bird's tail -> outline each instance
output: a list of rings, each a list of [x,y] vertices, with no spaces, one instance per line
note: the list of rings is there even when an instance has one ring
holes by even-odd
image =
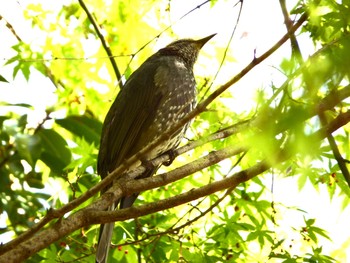
[[[111,223],[103,224],[102,223],[100,227],[99,240],[96,253],[96,263],[107,263],[108,254],[111,242],[113,232],[114,228],[114,222]],[[120,200],[120,209],[131,207],[135,201],[138,195],[139,194],[134,194],[130,196],[124,197]],[[113,211],[118,203],[119,203],[119,201],[116,202],[116,203],[109,207],[107,211]]]
[[[105,263],[107,262],[108,254],[109,249],[113,232],[114,226],[114,222],[110,223],[104,224],[101,224],[100,229],[99,240],[97,249],[96,254],[96,263]],[[108,211],[113,211],[115,208],[115,204],[114,204],[108,208]]]
[[[114,222],[111,223],[103,224],[102,223],[100,227],[99,240],[96,253],[96,263],[107,263],[108,253],[112,237],[114,226]],[[118,205],[119,203],[119,209],[123,209],[131,207],[137,198],[139,194],[140,193],[135,193],[129,196],[123,197],[114,204],[113,205],[109,207],[107,211],[113,211]],[[142,174],[141,176],[137,177],[137,179],[149,177],[153,175],[155,173],[159,166],[155,167],[153,167]]]

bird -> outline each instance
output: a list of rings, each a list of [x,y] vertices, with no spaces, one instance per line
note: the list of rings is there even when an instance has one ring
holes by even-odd
[[[149,144],[162,134],[166,129],[186,116],[196,106],[196,82],[193,72],[193,68],[201,48],[216,34],[213,34],[199,40],[187,39],[181,39],[173,42],[161,49],[151,56],[137,69],[129,77],[115,99],[106,116],[103,124],[97,163],[97,172],[103,179],[123,162]],[[96,263],[106,263],[113,231],[114,223],[107,223],[100,226],[99,240],[96,253]],[[183,127],[171,134],[170,139],[150,151],[144,159],[149,160],[174,149],[178,146],[190,124],[186,123]],[[123,197],[107,209],[111,211],[116,209],[119,204],[119,209],[131,207],[139,194]],[[153,175],[159,167],[150,167],[137,178],[145,178]],[[105,192],[111,185],[100,191]]]

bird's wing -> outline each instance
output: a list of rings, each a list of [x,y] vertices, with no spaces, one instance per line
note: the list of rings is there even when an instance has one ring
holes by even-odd
[[[122,90],[118,95],[107,115],[103,127],[101,143],[98,161],[98,171],[101,176],[104,177],[119,165],[124,160],[142,149],[134,147],[138,143],[141,133],[147,129],[151,122],[161,99],[162,95],[157,89],[154,83],[154,75],[157,67],[156,63],[149,63],[145,62],[139,69],[134,72],[124,86]]]
[[[110,245],[114,227],[114,222],[110,222],[112,223],[102,224],[100,228],[100,229],[98,246],[96,252],[96,263],[106,263],[107,261],[108,253]],[[108,211],[112,211],[116,208],[114,204],[108,208]]]

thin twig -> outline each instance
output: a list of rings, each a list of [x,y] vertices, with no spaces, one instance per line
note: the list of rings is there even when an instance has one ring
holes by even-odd
[[[327,135],[327,139],[334,156],[343,175],[345,180],[347,183],[350,188],[350,174],[346,164],[346,160],[344,159],[340,153],[339,149],[335,140],[332,134],[331,133]],[[320,119],[320,121],[323,127],[327,126],[327,119],[324,112],[320,112],[318,115]]]
[[[300,49],[298,42],[294,33],[292,33],[291,35],[290,33],[290,38],[292,50],[292,56],[294,55],[300,63],[301,64],[303,64],[303,61]],[[279,0],[280,4],[286,27],[289,32],[290,29],[293,25],[293,23],[289,16],[289,13],[286,6],[285,0]]]
[[[113,55],[108,44],[107,43],[102,34],[99,27],[96,22],[92,15],[89,11],[83,0],[77,0],[80,2],[79,3],[85,12],[89,20],[93,26],[97,35],[101,42],[103,47],[105,50],[112,65],[114,71],[116,75],[120,89],[122,89],[123,88],[122,77],[119,70]]]
[[[220,204],[234,189],[235,188],[229,188],[231,189],[227,189],[227,191],[208,208],[204,211],[202,212],[201,210],[200,214],[196,217],[179,226],[174,228],[172,227],[164,231],[155,233],[153,234],[147,234],[144,238],[130,242],[120,243],[114,246],[124,246],[129,245],[138,244],[149,239],[153,237],[163,236],[163,235],[176,233],[187,226],[191,225],[193,223],[201,218],[210,212],[214,208]]]

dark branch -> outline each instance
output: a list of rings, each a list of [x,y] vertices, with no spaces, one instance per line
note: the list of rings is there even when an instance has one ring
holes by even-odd
[[[294,33],[291,33],[290,36],[291,45],[292,49],[292,57],[295,56],[299,63],[302,64],[303,61],[299,45],[297,41],[296,37]],[[280,4],[283,16],[284,16],[285,24],[288,31],[290,30],[293,25],[293,23],[289,16],[289,13],[286,6],[285,0],[279,0]]]
[[[328,141],[334,156],[343,175],[349,187],[350,187],[350,174],[346,164],[346,161],[341,155],[336,142],[332,134],[330,132],[327,136],[327,139]],[[325,115],[324,112],[321,112],[320,111],[319,116],[321,123],[324,127],[327,126],[327,120]],[[348,112],[344,114],[350,114],[349,110]]]

